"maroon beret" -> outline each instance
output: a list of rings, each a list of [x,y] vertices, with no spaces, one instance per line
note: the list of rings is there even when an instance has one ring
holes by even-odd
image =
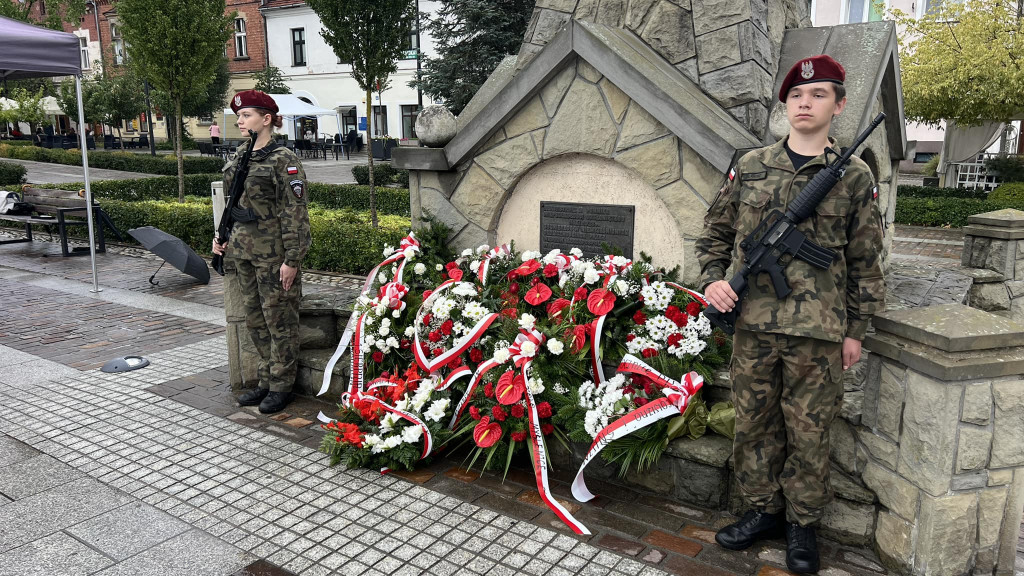
[[[800,60],[795,63],[783,80],[778,96],[780,101],[786,102],[788,91],[793,87],[804,84],[827,81],[842,85],[845,79],[845,70],[841,64],[828,55],[823,54]]]
[[[248,90],[237,93],[231,101],[231,109],[236,115],[240,109],[249,108],[260,108],[268,110],[274,113],[278,113],[279,109],[275,101],[267,94],[261,91],[255,90]]]

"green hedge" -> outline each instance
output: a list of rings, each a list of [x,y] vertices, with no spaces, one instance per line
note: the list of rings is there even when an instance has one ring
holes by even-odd
[[[409,172],[405,170],[396,169],[389,163],[382,162],[374,164],[374,175],[375,185],[397,184],[406,189],[409,187]],[[358,184],[363,185],[369,185],[369,167],[365,165],[357,165],[352,168],[352,172]]]
[[[999,185],[996,189],[991,192],[989,200],[998,203],[1024,203],[1024,182],[1012,182]]]
[[[164,156],[151,156],[147,154],[138,154],[127,152],[105,152],[89,151],[89,167],[163,175],[177,175],[177,161],[172,155]],[[77,166],[81,166],[81,152],[76,150],[64,150],[35,147],[12,146],[0,142],[0,157]],[[204,174],[220,172],[224,164],[223,160],[216,158],[192,157],[184,157],[184,173],[189,174]]]
[[[3,143],[12,146],[32,146],[33,144],[32,140],[4,140]]]
[[[968,216],[1006,208],[1013,208],[1024,210],[1024,201],[1015,201],[997,202],[972,198],[898,198],[895,210],[895,223],[900,224],[922,226],[941,226],[962,227],[966,225]]]
[[[350,208],[356,210],[369,210],[369,187],[362,185],[340,184],[325,184],[312,182],[308,184],[309,198],[311,206],[317,206],[328,209],[337,209]],[[379,214],[389,214],[403,216],[408,218],[410,214],[410,194],[408,189],[388,188],[375,186],[377,210]]]
[[[19,185],[25,181],[26,170],[24,166],[16,163],[4,162],[0,162],[0,185]]]
[[[380,216],[380,227],[376,231],[370,226],[368,213],[350,210],[328,210],[314,207],[309,210],[313,243],[304,261],[304,268],[324,271],[366,274],[382,259],[381,253],[385,245],[396,245],[409,232],[410,218],[392,215]],[[141,226],[154,226],[180,238],[201,254],[209,255],[214,231],[210,200],[206,199],[183,203],[151,200],[135,202],[105,199],[100,204],[122,232]]]
[[[897,198],[971,198],[984,200],[988,197],[988,193],[982,189],[968,189],[905,185],[898,185]]]

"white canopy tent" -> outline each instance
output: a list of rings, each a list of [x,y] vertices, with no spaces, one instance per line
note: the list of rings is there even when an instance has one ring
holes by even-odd
[[[307,102],[292,94],[269,94],[274,100],[279,107],[278,115],[285,118],[308,117],[334,116],[337,123],[338,133],[341,133],[341,124],[340,115],[337,110],[317,107]],[[229,107],[224,109],[224,125],[227,126],[227,115],[234,115],[233,110]]]
[[[82,78],[80,44],[79,38],[73,34],[47,29],[0,16],[0,80],[36,77],[75,76],[79,126],[85,126],[81,82]],[[79,136],[85,187],[86,203],[91,209],[86,209],[93,285],[92,292],[99,292],[96,262],[91,188],[85,130],[79,130]]]

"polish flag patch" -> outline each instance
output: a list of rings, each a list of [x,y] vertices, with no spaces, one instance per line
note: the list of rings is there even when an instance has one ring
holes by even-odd
[[[297,167],[294,167],[291,166],[287,167],[287,173],[290,175],[295,175],[299,172],[298,171]]]
[[[735,175],[736,175],[735,169],[731,169],[728,176],[729,181],[733,181],[735,179]]]
[[[878,187],[876,186],[872,189],[873,199],[877,199],[878,197]]]

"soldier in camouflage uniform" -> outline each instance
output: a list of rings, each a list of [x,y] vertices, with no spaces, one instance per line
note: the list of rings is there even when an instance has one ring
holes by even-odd
[[[296,377],[299,346],[299,306],[302,297],[300,265],[309,247],[311,239],[307,208],[305,173],[294,153],[271,140],[272,128],[282,126],[276,103],[263,92],[250,90],[239,93],[232,99],[232,108],[238,116],[238,126],[241,131],[253,130],[258,134],[250,162],[244,195],[240,198],[232,233],[226,246],[214,242],[214,253],[224,253],[226,273],[236,275],[246,312],[246,325],[260,357],[258,369],[259,387],[242,393],[237,400],[242,405],[258,405],[262,413],[277,413],[288,404]],[[229,190],[240,160],[245,151],[246,142],[224,168],[224,189]]]
[[[810,240],[838,254],[829,269],[821,270],[794,258],[783,271],[793,293],[779,300],[767,275],[751,278],[737,318],[731,374],[736,415],[736,434],[733,451],[735,473],[743,498],[753,508],[738,522],[722,529],[715,538],[724,547],[736,550],[747,548],[760,538],[782,532],[785,517],[788,567],[795,572],[814,573],[820,567],[814,529],[831,497],[829,482],[829,427],[839,411],[843,392],[843,372],[858,360],[870,316],[883,309],[884,283],[881,267],[882,236],[881,221],[872,174],[866,164],[855,156],[842,179],[818,206],[814,215],[797,226]],[[741,242],[773,209],[783,211],[825,164],[824,147],[837,148],[828,135],[832,119],[845,107],[844,69],[829,56],[818,56],[799,61],[786,77],[778,98],[785,103],[791,126],[790,135],[776,144],[747,153],[739,160],[707,213],[704,232],[696,247],[702,270],[701,282],[709,301],[719,310],[729,312],[738,298],[724,278],[735,254],[742,260]]]

